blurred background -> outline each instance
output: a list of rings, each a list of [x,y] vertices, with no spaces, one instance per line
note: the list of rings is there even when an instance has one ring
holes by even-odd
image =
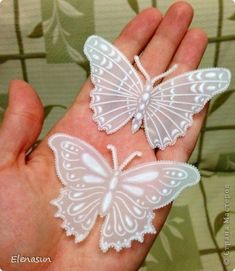
[[[204,28],[209,37],[209,44],[200,67],[225,67],[231,70],[233,77],[230,87],[230,91],[218,96],[211,102],[209,113],[196,148],[190,161],[199,167],[202,177],[202,182],[197,186],[186,190],[176,201],[166,224],[140,270],[145,271],[159,270],[164,271],[182,270],[193,271],[200,270],[235,271],[235,117],[235,0],[190,0],[196,14],[192,26]],[[53,0],[0,0],[0,122],[7,104],[7,92],[8,84],[11,79],[21,78],[32,84],[40,96],[45,106],[46,121],[41,137],[45,134],[55,121],[62,116],[77,94],[80,87],[89,73],[89,66],[82,52],[83,44],[88,36],[95,33],[111,41],[115,38],[128,21],[144,8],[152,6],[159,8],[163,13],[175,1],[161,0]]]

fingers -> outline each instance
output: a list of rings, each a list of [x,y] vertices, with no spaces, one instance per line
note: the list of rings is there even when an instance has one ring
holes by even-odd
[[[190,24],[193,16],[193,12],[192,7],[188,4],[184,2],[177,2],[170,7],[167,12],[164,18],[160,24],[155,34],[143,52],[141,56],[141,61],[144,67],[147,71],[151,77],[155,76],[159,74],[165,70],[169,64],[177,48],[184,36],[187,31]]]
[[[133,57],[140,54],[140,53],[145,47],[153,35],[161,21],[162,17],[161,12],[154,8],[148,8],[142,12],[131,21],[127,25],[123,30],[115,41],[114,40],[114,45],[131,61],[133,61]],[[83,88],[83,90],[79,95],[76,100],[78,102],[85,101],[86,103],[89,98],[89,93],[92,86],[90,80],[87,80]]]
[[[200,62],[206,48],[207,44],[207,35],[200,29],[193,29],[188,31],[186,35],[180,45],[171,63],[171,65],[178,63],[180,68],[171,76],[197,68]],[[161,160],[163,159],[170,160],[187,161],[189,158],[194,148],[202,126],[205,115],[207,110],[207,105],[201,112],[195,115],[193,120],[193,124],[187,131],[185,136],[177,139],[176,144],[172,146],[167,147],[164,151],[158,150],[156,154],[157,159]],[[165,80],[170,79],[166,78]]]
[[[23,81],[19,80],[15,80],[10,83],[9,90],[9,101],[7,109],[5,113],[4,119],[0,129],[0,152],[1,156],[0,163],[0,167],[10,163],[14,162],[20,154],[24,154],[31,146],[37,138],[41,130],[43,121],[44,110],[41,102],[35,91],[33,90],[31,86]]]
[[[127,25],[120,34],[114,42],[114,44],[119,50],[123,52],[126,57],[132,62],[135,55],[139,55],[144,48],[152,37],[160,23],[162,18],[160,11],[154,8],[149,8],[144,10],[129,23]]]
[[[206,34],[203,30],[195,28],[195,29],[188,30],[188,31],[175,54],[175,55],[170,64],[170,66],[171,66],[175,64],[179,64],[179,70],[178,67],[175,73],[176,74],[180,74],[180,73],[195,69],[199,65],[206,48],[208,39]],[[174,75],[170,75],[171,78]],[[167,78],[163,79],[167,81]]]

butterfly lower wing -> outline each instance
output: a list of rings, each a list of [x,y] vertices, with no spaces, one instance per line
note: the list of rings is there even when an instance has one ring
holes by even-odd
[[[204,69],[182,74],[164,82],[155,88],[145,115],[144,122],[145,132],[149,143],[152,148],[158,148],[163,149],[169,145],[173,145],[179,136],[184,136],[188,127],[192,125],[193,120],[192,119],[194,114],[199,112],[210,99],[215,95],[222,92],[228,88],[230,81],[231,75],[229,70],[221,68],[212,68],[208,69]]]
[[[84,52],[90,61],[91,71],[91,79],[96,88],[91,91],[91,101],[90,106],[94,112],[93,120],[97,123],[100,130],[104,130],[108,133],[112,133],[116,131],[126,124],[133,116],[136,110],[139,95],[141,94],[143,88],[142,83],[137,73],[131,64],[123,54],[116,48],[112,44],[101,38],[93,35],[87,39],[84,48]]]
[[[138,204],[131,199],[125,194],[122,194],[119,190],[116,194],[113,205],[105,219],[103,223],[101,231],[100,245],[101,251],[106,252],[109,248],[113,248],[119,252],[122,248],[127,248],[131,246],[131,243],[134,239],[140,242],[144,242],[143,241],[144,234],[149,233],[156,233],[156,231],[152,224],[152,222],[154,215],[152,211],[143,208]]]
[[[49,138],[48,143],[50,147],[54,153],[55,157],[55,161],[56,171],[59,178],[64,185],[72,186],[78,188],[82,188],[97,187],[97,189],[104,188],[111,173],[111,169],[104,158],[90,145],[83,141],[75,137],[60,133],[57,133]]]
[[[126,124],[128,123],[133,116],[136,110],[136,104],[137,106],[136,98],[123,96],[122,94],[109,93],[101,91],[100,94],[97,90],[91,91],[91,107],[94,112],[93,119],[98,125],[98,130],[105,130],[109,134],[113,133],[117,131]]]
[[[65,229],[67,236],[75,235],[75,242],[79,242],[85,239],[94,225],[99,211],[102,197],[103,193],[103,190],[95,188],[85,189],[75,189],[67,187],[63,189],[62,188],[59,197],[50,202],[59,209],[54,216],[63,219],[61,227]]]

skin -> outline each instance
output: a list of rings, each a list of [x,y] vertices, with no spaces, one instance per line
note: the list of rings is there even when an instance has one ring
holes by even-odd
[[[174,160],[186,162],[189,158],[196,144],[207,108],[203,109],[199,114],[195,115],[193,126],[189,128],[185,137],[179,138],[174,146],[168,147],[163,151],[150,149],[142,129],[134,135],[131,134],[131,122],[116,133],[108,136],[103,132],[99,132],[96,125],[92,120],[92,113],[89,107],[89,92],[93,88],[89,78],[83,86],[80,93],[63,118],[56,123],[42,142],[30,155],[26,156],[26,152],[36,140],[40,133],[43,123],[43,106],[34,89],[28,84],[19,80],[11,81],[9,88],[9,103],[4,120],[0,128],[0,227],[0,262],[1,268],[9,271],[16,270],[41,270],[45,271],[64,270],[95,270],[137,270],[147,255],[157,235],[146,234],[144,243],[133,242],[131,249],[123,249],[119,254],[112,250],[104,254],[98,249],[99,233],[102,220],[98,218],[96,224],[87,239],[81,243],[75,245],[73,237],[67,237],[60,227],[62,220],[53,218],[56,208],[49,204],[50,200],[57,197],[62,186],[55,174],[53,155],[47,144],[48,136],[57,132],[63,132],[81,138],[94,146],[111,163],[111,156],[106,147],[107,143],[114,144],[118,150],[119,162],[123,160],[129,153],[138,150],[143,152],[143,156],[133,161],[130,166],[140,163],[157,160]],[[157,75],[176,63],[180,66],[171,76],[197,68],[207,45],[207,35],[200,29],[189,29],[193,14],[192,6],[184,2],[175,2],[168,10],[164,16],[156,8],[150,8],[143,11],[130,22],[125,27],[114,43],[129,59],[133,61],[133,56],[141,54],[142,63],[151,76]],[[11,264],[10,257],[18,254],[29,256],[48,256],[52,258],[52,263],[42,264],[29,263]],[[170,205],[156,211],[154,223],[159,233],[170,211]]]

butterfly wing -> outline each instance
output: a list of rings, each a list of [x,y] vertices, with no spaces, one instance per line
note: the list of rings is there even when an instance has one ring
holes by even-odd
[[[62,219],[63,221],[61,227],[65,229],[67,236],[74,235],[76,243],[81,241],[85,239],[91,230],[95,223],[97,217],[99,213],[101,203],[101,199],[103,195],[103,190],[90,189],[78,188],[80,189],[66,187],[66,188],[61,189],[59,197],[51,201],[50,203],[58,208],[58,210],[54,216]]]
[[[118,251],[122,250],[120,249],[131,247],[131,243],[134,239],[142,243],[144,239],[144,234],[149,233],[155,234],[157,232],[152,224],[152,221],[154,217],[154,213],[152,211],[142,207],[130,197],[126,194],[120,194],[118,193],[111,208],[104,221],[101,230],[100,247],[103,252],[106,252],[109,248],[113,248]]]
[[[61,227],[65,228],[67,235],[76,235],[75,241],[78,242],[85,239],[93,226],[98,215],[104,194],[106,190],[106,186],[110,177],[111,169],[104,159],[92,146],[77,138],[63,134],[55,134],[49,138],[49,147],[53,150],[55,157],[55,163],[57,175],[61,181],[66,187],[62,189],[59,197],[51,201],[52,204],[56,206],[58,210],[55,216],[62,218],[64,221]]]
[[[228,69],[220,68],[212,68],[208,69],[202,69],[180,75],[173,78],[162,83],[155,88],[145,115],[144,124],[146,135],[149,143],[152,148],[158,148],[163,149],[169,145],[173,145],[179,136],[183,136],[186,132],[187,128],[191,126],[193,121],[192,118],[194,114],[202,110],[205,104],[215,95],[222,92],[228,88],[230,82],[231,74]]]
[[[95,148],[78,138],[61,133],[57,133],[49,138],[48,143],[50,147],[54,153],[55,157],[55,161],[56,171],[59,178],[64,185],[67,186],[79,188],[103,187],[105,186],[105,182],[110,175],[112,171],[110,167],[106,161],[99,152],[97,152]]]
[[[155,233],[156,231],[152,223],[154,216],[153,210],[163,207],[173,201],[180,193],[184,189],[189,186],[196,184],[200,179],[200,175],[197,169],[190,165],[183,163],[163,161],[159,161],[140,165],[123,173],[117,189],[113,203],[109,213],[106,217],[102,229],[100,243],[100,248],[104,251],[111,247],[115,248],[117,250],[131,246],[131,241],[136,240],[143,242],[144,233]]]
[[[100,130],[104,130],[108,133],[112,133],[115,132],[127,123],[133,116],[136,110],[139,95],[141,94],[143,87],[142,83],[137,73],[134,68],[125,56],[116,48],[112,44],[101,38],[94,35],[88,38],[84,46],[84,52],[89,60],[91,68],[91,79],[95,87],[91,92],[91,101],[90,106],[94,112],[93,120],[97,123]]]

